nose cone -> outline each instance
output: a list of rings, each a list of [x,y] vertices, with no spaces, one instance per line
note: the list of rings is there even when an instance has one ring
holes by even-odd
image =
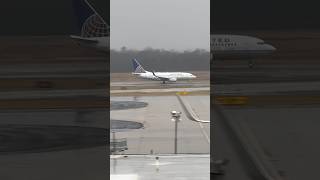
[[[191,75],[192,78],[195,78],[198,77],[192,74]]]

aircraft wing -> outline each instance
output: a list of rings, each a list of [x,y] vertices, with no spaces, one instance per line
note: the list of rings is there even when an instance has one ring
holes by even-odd
[[[75,40],[78,41],[85,43],[89,43],[94,44],[98,43],[98,41],[93,39],[84,38],[79,36],[75,36],[71,35],[70,37]]]
[[[154,74],[156,73],[153,71],[152,70],[153,75],[158,78],[162,81],[170,81],[170,79],[165,77],[161,77]]]

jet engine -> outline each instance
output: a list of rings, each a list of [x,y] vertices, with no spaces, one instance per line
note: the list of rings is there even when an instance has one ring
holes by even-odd
[[[174,82],[178,81],[177,80],[177,78],[170,78],[169,81]]]

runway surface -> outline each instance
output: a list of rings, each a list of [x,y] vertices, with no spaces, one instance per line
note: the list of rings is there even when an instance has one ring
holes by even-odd
[[[50,109],[42,109],[34,108],[25,110],[13,109],[0,110],[0,138],[2,145],[0,151],[0,165],[2,166],[0,174],[0,179],[50,179],[48,180],[73,178],[80,179],[101,179],[106,177],[107,170],[106,159],[106,148],[107,136],[109,133],[107,120],[107,114],[104,108],[72,108]]]
[[[121,76],[129,76],[126,74],[122,75],[118,75],[120,76],[112,75],[114,79],[111,79],[110,89],[111,96],[149,96],[162,95],[166,96],[170,95],[174,95],[178,92],[184,92],[195,95],[208,95],[210,92],[209,76],[206,80],[201,80],[187,81],[167,82],[165,85],[158,81],[152,81],[137,79],[132,79],[132,81],[119,81],[121,78]]]
[[[248,68],[248,61],[233,60],[229,61],[216,61],[212,63],[211,90],[214,105],[212,111],[213,115],[212,139],[213,156],[217,160],[227,158],[230,163],[223,167],[226,175],[215,175],[215,179],[227,180],[269,179],[288,179],[292,180],[305,179],[320,179],[316,169],[319,157],[319,144],[316,139],[319,135],[319,127],[318,122],[320,102],[319,93],[320,71],[319,37],[319,32],[296,32],[269,32],[255,33],[260,37],[277,48],[277,52],[271,56],[254,58],[254,68]]]
[[[226,68],[222,68],[222,69],[215,67],[213,69],[212,79],[215,84],[223,84],[230,83],[234,84],[241,83],[252,83],[275,82],[293,82],[306,81],[304,82],[311,81],[319,81],[319,72],[320,66],[312,63],[308,65],[302,64],[304,63],[299,64],[294,68],[292,68],[292,62],[288,61],[281,62],[285,66],[279,69],[277,63],[271,67],[265,67],[262,65],[255,67],[251,69],[247,67],[246,62],[242,62],[244,66],[238,67],[232,67],[232,62],[230,62],[231,66],[230,68],[227,63],[225,64]],[[306,68],[303,66],[308,66],[311,68]]]
[[[208,80],[206,81],[184,81],[170,82],[166,82],[166,84],[162,84],[162,82],[158,81],[138,80],[134,81],[127,82],[129,81],[119,82],[112,82],[110,83],[111,87],[111,90],[125,90],[125,89],[129,90],[133,90],[142,89],[147,88],[145,89],[152,88],[162,89],[173,88],[194,88],[198,87],[200,88],[204,87],[208,87],[210,82]]]
[[[22,57],[0,58],[0,79],[33,78],[75,78],[73,77],[82,78],[89,78],[96,77],[105,78],[109,76],[108,72],[109,72],[107,59],[105,55],[93,56],[83,56],[79,55],[74,57],[70,57],[57,54],[57,57]],[[65,53],[64,53],[64,55],[69,55]]]
[[[213,103],[219,107],[212,109],[214,126],[212,127],[213,155],[215,159],[228,159],[231,161],[224,167],[225,175],[215,176],[216,179],[226,180],[237,179],[269,179],[266,177],[271,176],[275,179],[288,179],[292,180],[305,179],[314,179],[319,176],[316,170],[316,166],[319,148],[319,144],[315,138],[319,136],[318,129],[317,118],[319,114],[320,101],[319,94],[319,78],[320,62],[316,60],[304,59],[296,59],[292,60],[280,59],[258,59],[256,64],[253,69],[246,67],[246,62],[217,62],[213,70],[211,92],[214,98]]]
[[[236,177],[239,179],[255,179],[263,174],[257,170],[251,170],[260,166],[251,162],[246,162],[238,156],[250,156],[251,153],[244,146],[240,141],[246,141],[252,149],[257,149],[250,140],[228,139],[227,136],[234,136],[234,131],[227,128],[223,121],[227,121],[240,129],[244,132],[248,132],[255,138],[254,142],[258,142],[256,146],[260,149],[259,156],[263,164],[267,164],[280,178],[287,179],[311,179],[319,176],[315,169],[316,165],[315,157],[318,157],[318,145],[316,138],[319,134],[317,130],[317,121],[319,113],[320,102],[319,93],[319,82],[295,82],[285,83],[223,84],[213,85],[214,103],[222,107],[220,109],[225,119],[213,114],[213,121],[217,125],[212,128],[213,135],[217,139],[213,139],[215,159],[230,158],[230,163],[226,168],[226,175],[219,178],[224,179],[232,179]],[[226,152],[230,147],[234,152]],[[230,132],[223,132],[226,128]],[[254,156],[248,159],[255,159]],[[250,173],[246,173],[249,169]]]
[[[252,84],[248,83],[244,84],[223,84],[213,85],[212,88],[212,93],[216,95],[241,95],[245,96],[262,95],[287,95],[308,94],[308,92],[311,92],[313,96],[314,95],[319,94],[316,92],[320,92],[320,81],[316,81],[314,82],[293,82],[271,83],[256,83]]]
[[[238,121],[238,123],[246,123],[258,140],[260,145],[263,149],[264,153],[268,160],[284,179],[290,179],[294,180],[303,179],[312,179],[319,176],[317,170],[319,146],[317,142],[318,136],[318,129],[319,125],[318,120],[319,110],[319,106],[299,106],[295,107],[271,108],[236,108],[238,109],[230,108],[224,109],[225,116],[232,121]]]
[[[107,144],[109,137],[109,116],[106,111],[109,106],[108,99],[109,94],[107,89],[109,76],[107,54],[98,53],[94,50],[80,47],[68,37],[57,36],[53,37],[12,37],[1,37],[0,76],[0,140],[1,144],[0,153],[0,179],[9,179],[13,180],[24,179],[40,180],[73,179],[81,180],[94,179],[105,179],[108,172],[107,157]]]
[[[151,150],[155,154],[173,153],[174,128],[174,124],[171,120],[170,113],[173,110],[182,111],[182,120],[178,125],[178,153],[186,153],[207,154],[210,152],[209,143],[203,133],[203,130],[208,136],[210,133],[210,128],[208,124],[203,124],[203,127],[199,127],[198,123],[192,121],[187,118],[180,105],[176,96],[142,96],[138,97],[111,97],[111,101],[130,101],[134,99],[140,102],[145,102],[149,104],[146,107],[137,109],[131,109],[116,111],[111,111],[110,115],[112,119],[119,119],[139,122],[143,124],[145,128],[141,129],[116,133],[116,138],[127,138],[128,148],[124,153],[127,154],[149,154]],[[191,104],[198,116],[209,121],[210,114],[209,105],[210,101],[209,96],[186,96],[185,99]]]
[[[0,125],[0,138],[1,142],[0,155],[9,154],[34,153],[56,151],[68,150],[73,149],[79,149],[100,146],[105,146],[106,142],[106,137],[107,130],[103,128],[99,128],[71,126],[38,125],[31,125],[11,124],[6,125]]]
[[[110,131],[114,132],[127,131],[138,129],[140,129],[144,127],[145,126],[141,123],[132,121],[120,120],[115,120],[111,119],[110,122]]]
[[[208,71],[201,71],[197,72],[190,72],[197,75],[197,78],[192,80],[184,80],[173,82],[167,82],[164,84],[160,81],[154,81],[142,79],[140,79],[130,73],[111,73],[110,76],[110,87],[112,91],[115,90],[130,90],[151,89],[161,89],[182,88],[202,88],[209,87],[210,85],[210,72]]]
[[[112,180],[123,179],[132,179],[147,180],[154,179],[152,180],[174,179],[195,180],[193,179],[202,180],[206,180],[210,179],[209,170],[209,155],[200,155],[181,154],[177,155],[129,155],[125,157],[123,156],[111,156],[110,166],[111,178]],[[157,162],[156,157],[160,158]]]
[[[148,103],[144,102],[136,101],[111,101],[110,104],[110,111],[117,110],[124,110],[134,108],[132,109],[141,108],[148,106]]]
[[[205,87],[201,88],[201,87],[199,88],[176,88],[158,89],[157,88],[151,89],[146,89],[128,90],[111,90],[110,92],[112,96],[122,96],[127,95],[125,96],[150,95],[148,96],[157,95],[174,95],[179,92],[183,92],[191,94],[200,94],[200,93],[204,94],[208,94],[210,93],[210,89],[209,87]]]

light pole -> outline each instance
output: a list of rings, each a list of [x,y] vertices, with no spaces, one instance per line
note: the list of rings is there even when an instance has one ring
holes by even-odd
[[[177,154],[177,136],[178,126],[178,122],[181,121],[181,112],[175,111],[171,111],[171,115],[172,117],[171,119],[174,123],[175,121],[175,130],[174,145],[174,154]]]

